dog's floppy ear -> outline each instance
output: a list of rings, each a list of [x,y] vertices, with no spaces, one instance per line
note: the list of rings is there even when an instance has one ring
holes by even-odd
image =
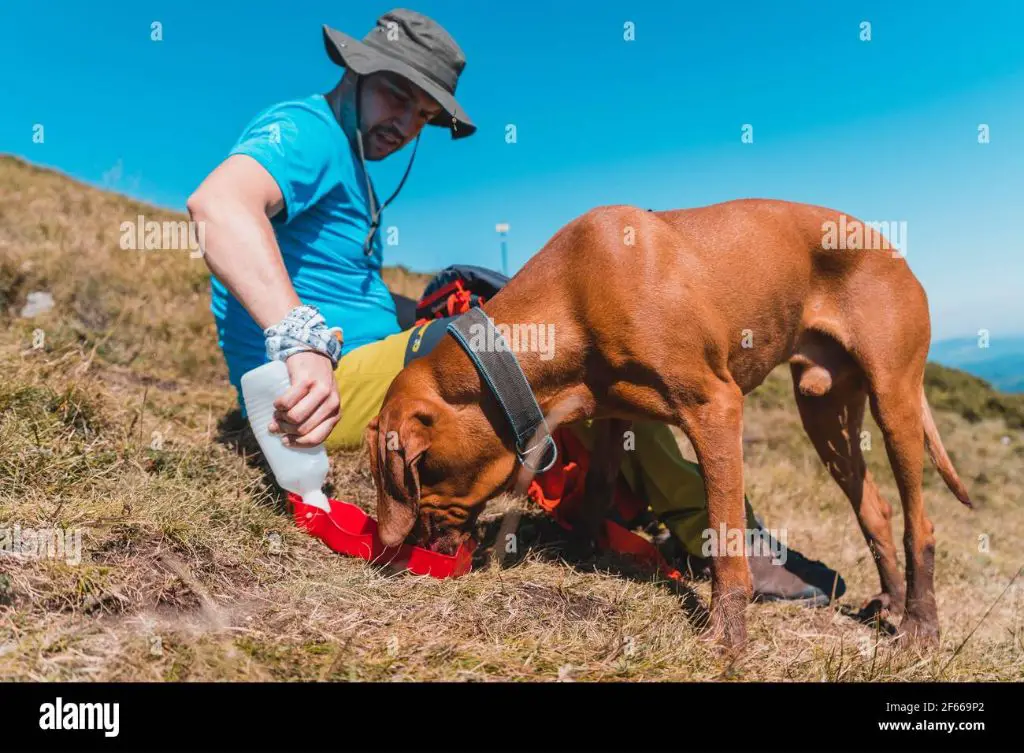
[[[376,443],[370,450],[372,471],[378,484],[378,530],[381,541],[385,546],[394,546],[402,543],[412,530],[418,518],[420,493],[419,462],[430,443],[430,434],[426,424],[430,419],[421,404],[408,404],[403,401],[400,409],[390,411],[380,419],[374,429],[376,436],[369,438]]]

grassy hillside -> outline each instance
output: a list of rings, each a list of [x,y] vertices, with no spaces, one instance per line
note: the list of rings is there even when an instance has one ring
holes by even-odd
[[[694,626],[710,593],[706,580],[674,588],[613,559],[567,563],[548,519],[519,499],[498,499],[481,525],[482,544],[473,573],[450,582],[392,574],[335,554],[294,527],[252,450],[239,440],[239,423],[209,316],[205,265],[185,252],[123,251],[118,244],[120,223],[141,214],[157,220],[181,217],[76,183],[61,175],[0,156],[0,367],[0,530],[58,528],[82,532],[80,558],[38,558],[0,552],[0,676],[26,679],[203,680],[216,679],[409,680],[796,679],[801,680],[1020,679],[1024,674],[1024,590],[1006,587],[1023,562],[1024,406],[972,377],[942,367],[929,368],[927,389],[948,449],[978,504],[973,512],[962,507],[927,468],[926,499],[938,539],[937,593],[944,636],[941,648],[921,657],[853,618],[855,608],[878,589],[873,564],[850,509],[801,432],[784,369],[774,374],[748,400],[745,438],[748,492],[767,526],[786,529],[790,545],[841,570],[850,590],[835,608],[811,610],[791,605],[755,604],[748,609],[751,643],[741,662],[729,669],[699,638]],[[363,452],[332,457],[331,494],[373,510],[373,489]],[[898,500],[877,429],[871,423],[869,461],[889,500]],[[492,547],[504,514],[521,512],[518,553],[498,556]],[[31,292],[51,292],[54,309],[31,320],[18,316]],[[426,278],[391,269],[388,284],[413,296]]]

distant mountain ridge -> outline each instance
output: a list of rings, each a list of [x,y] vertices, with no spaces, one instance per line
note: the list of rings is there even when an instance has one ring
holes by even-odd
[[[991,337],[987,343],[976,337],[951,338],[933,343],[929,355],[929,360],[964,371],[983,379],[997,389],[1006,392],[1024,392],[1024,335],[1006,337]]]

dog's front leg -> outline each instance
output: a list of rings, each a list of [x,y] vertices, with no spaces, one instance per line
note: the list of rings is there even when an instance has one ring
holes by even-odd
[[[585,478],[585,491],[576,544],[592,551],[601,532],[604,521],[614,505],[614,493],[626,444],[626,434],[632,422],[625,419],[608,419],[593,422],[594,438],[589,469]]]
[[[739,649],[746,641],[745,609],[753,594],[752,579],[746,552],[746,542],[742,446],[742,393],[735,384],[718,386],[708,401],[685,408],[682,417],[682,428],[692,442],[704,477],[709,524],[705,537],[711,541],[712,569],[711,615],[707,636],[733,650]]]

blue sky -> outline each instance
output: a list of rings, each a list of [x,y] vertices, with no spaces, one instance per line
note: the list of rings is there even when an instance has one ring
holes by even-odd
[[[439,20],[463,47],[469,60],[457,94],[480,131],[455,143],[439,128],[425,133],[409,180],[383,221],[400,229],[400,244],[386,249],[385,261],[427,271],[458,262],[500,266],[495,222],[509,222],[510,265],[516,269],[566,222],[595,205],[620,203],[671,209],[755,195],[828,205],[866,220],[908,222],[908,260],[930,295],[934,336],[1024,333],[1024,242],[1020,226],[1024,201],[1024,6],[1022,2],[751,0],[723,3],[569,0],[425,0],[407,5]],[[392,4],[373,0],[279,3],[254,0],[103,2],[5,0],[0,7],[0,150],[163,206],[183,210],[186,196],[221,159],[249,118],[270,103],[328,90],[342,73],[324,54],[320,29],[323,22],[361,37]],[[372,169],[379,194],[390,195],[408,160],[411,147]],[[989,125],[992,143],[978,144],[978,124]],[[34,123],[45,126],[44,144],[31,143]],[[754,144],[740,143],[742,125],[753,125]],[[516,124],[518,143],[505,143],[505,126]],[[163,25],[163,42],[150,41],[153,21]],[[871,42],[859,40],[862,21],[871,22]],[[635,23],[635,41],[623,41],[625,22]]]

